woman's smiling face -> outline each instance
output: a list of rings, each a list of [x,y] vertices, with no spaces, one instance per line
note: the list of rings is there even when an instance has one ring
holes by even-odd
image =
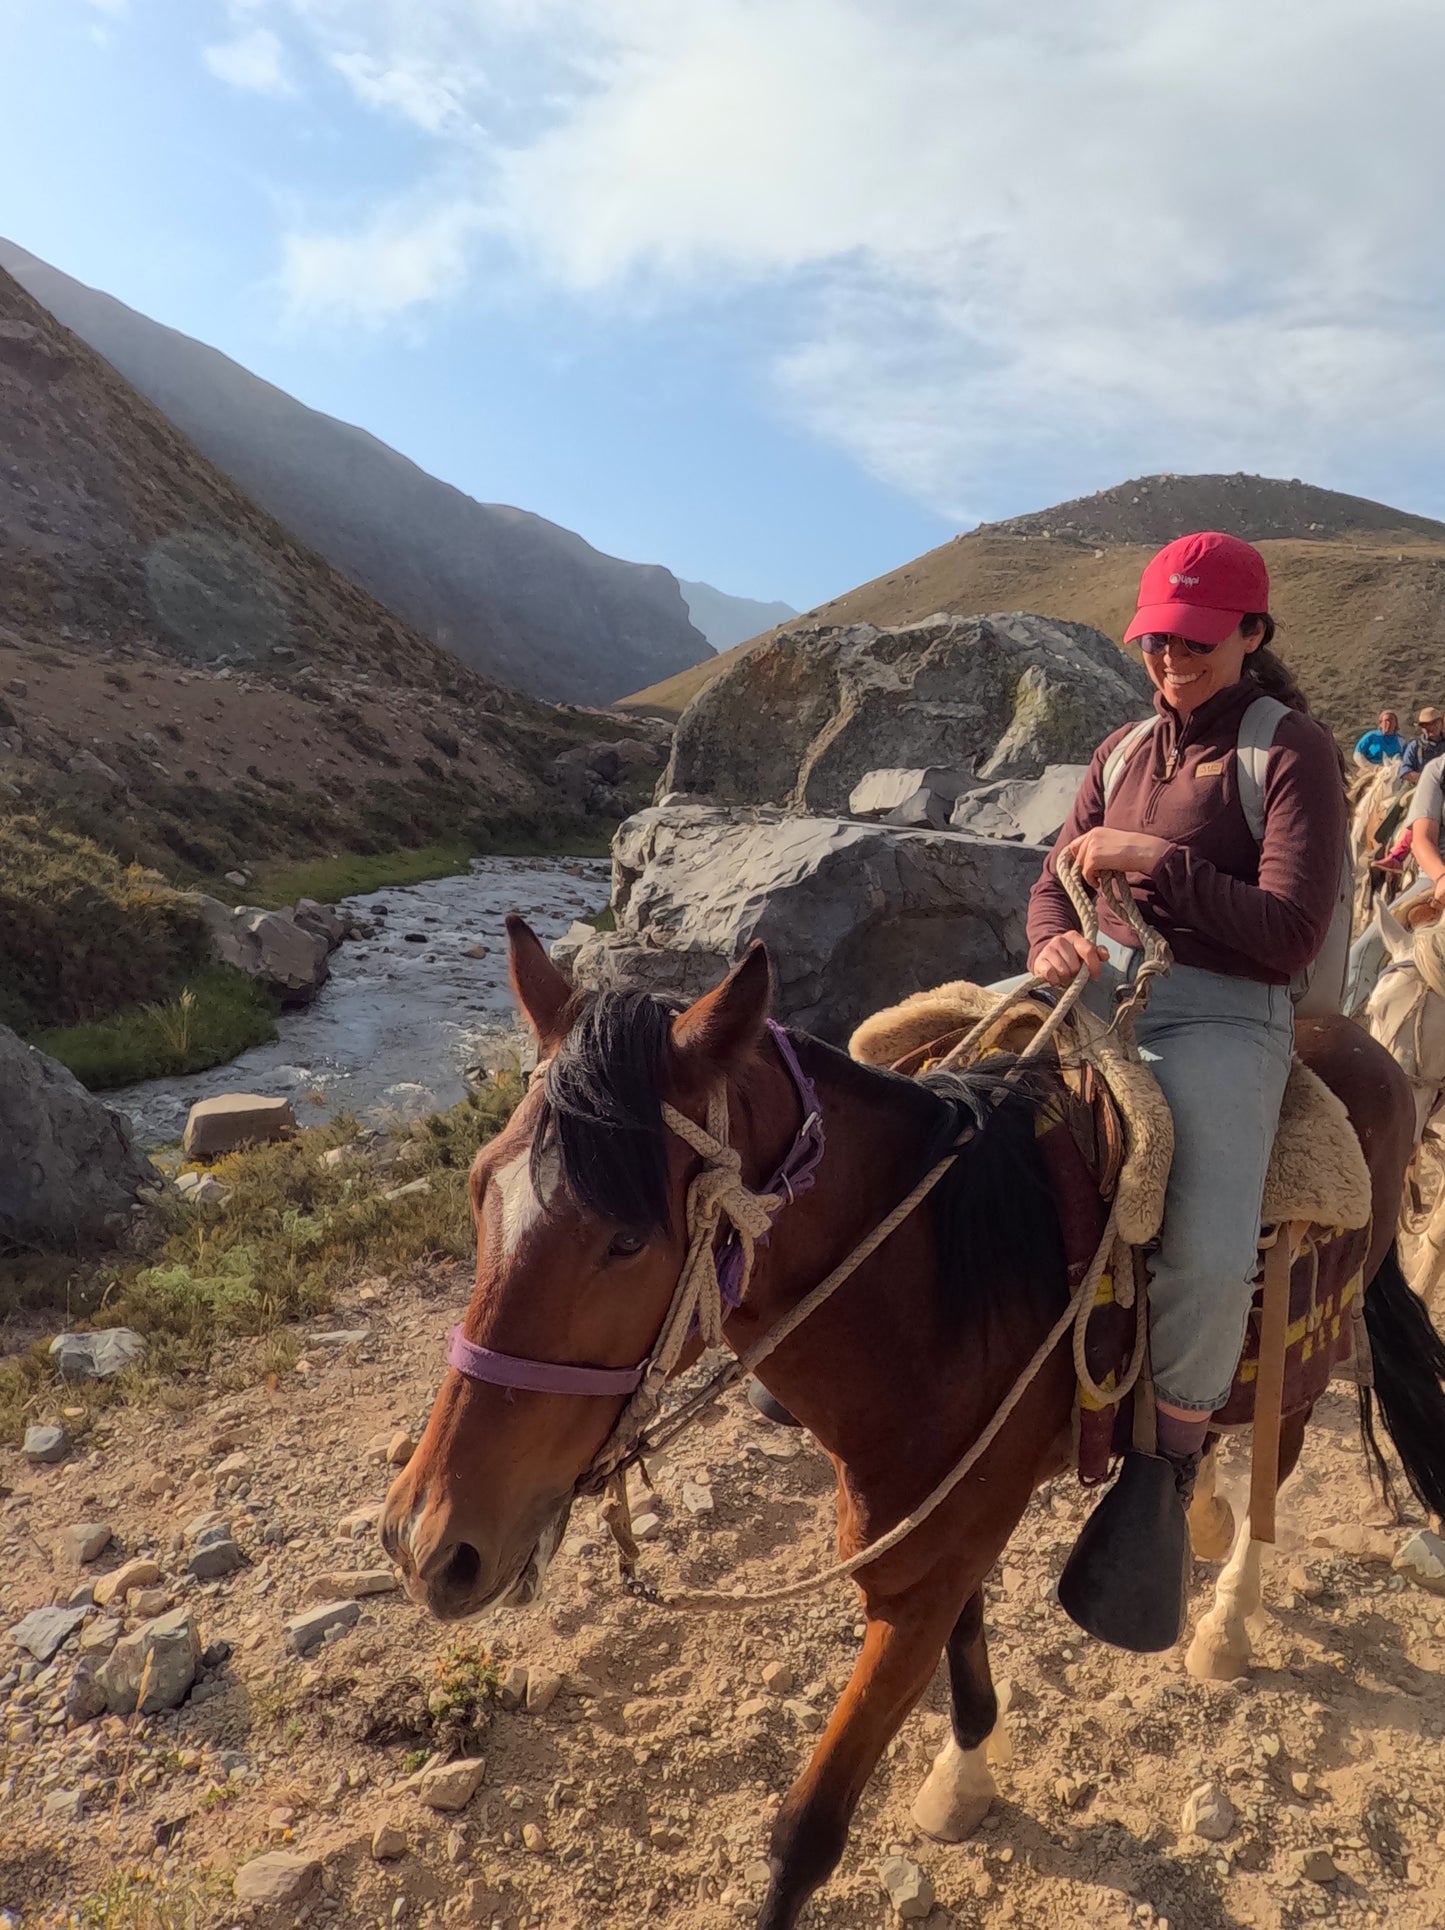
[[[1171,636],[1163,653],[1143,655],[1149,677],[1174,710],[1185,717],[1221,691],[1240,681],[1246,656],[1259,647],[1263,637],[1258,627],[1248,637],[1240,626],[1218,646],[1207,652],[1195,653],[1183,638]]]

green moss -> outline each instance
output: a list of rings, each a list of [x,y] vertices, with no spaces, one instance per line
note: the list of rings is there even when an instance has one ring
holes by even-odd
[[[103,1090],[145,1079],[202,1070],[226,1062],[252,1046],[268,1042],[276,1036],[274,1001],[255,981],[236,971],[215,968],[197,975],[170,1001],[132,1005],[105,1018],[33,1034],[30,1042],[68,1067],[91,1090]]]
[[[465,872],[472,856],[471,847],[455,842],[370,853],[350,853],[293,864],[263,867],[247,890],[247,898],[266,906],[292,905],[302,896],[330,904],[345,897],[373,892],[386,887],[407,885]]]

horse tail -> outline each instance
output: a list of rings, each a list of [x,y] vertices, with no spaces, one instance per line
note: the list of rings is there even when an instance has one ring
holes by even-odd
[[[1445,1340],[1434,1326],[1424,1303],[1408,1284],[1401,1269],[1396,1244],[1392,1244],[1364,1295],[1363,1312],[1373,1360],[1374,1386],[1359,1388],[1361,1434],[1387,1499],[1393,1501],[1392,1480],[1374,1431],[1375,1400],[1413,1494],[1432,1515],[1445,1515],[1445,1355]]]

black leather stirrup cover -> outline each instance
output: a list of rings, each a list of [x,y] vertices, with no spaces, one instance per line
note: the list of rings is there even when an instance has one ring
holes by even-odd
[[[1058,1598],[1068,1615],[1088,1633],[1105,1642],[1136,1653],[1154,1653],[1170,1648],[1181,1638],[1186,1624],[1190,1551],[1186,1514],[1178,1496],[1175,1468],[1165,1457],[1132,1451],[1125,1454],[1119,1476],[1084,1525],[1058,1583]]]
[[[802,1425],[755,1377],[749,1380],[747,1395],[750,1403],[759,1414],[776,1425],[799,1429]]]

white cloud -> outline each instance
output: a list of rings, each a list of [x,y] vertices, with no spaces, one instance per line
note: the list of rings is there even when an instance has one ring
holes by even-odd
[[[1094,483],[1116,471],[1237,465],[1342,476],[1355,460],[1432,447],[1445,429],[1437,207],[1445,144],[1435,96],[1445,48],[1445,13],[1434,0],[1177,0],[1166,9],[1142,0],[1034,0],[768,0],[428,0],[279,0],[363,100],[436,136],[442,212],[400,242],[388,223],[331,243],[336,282],[373,286],[365,261],[401,251],[402,308],[456,289],[483,230],[541,282],[587,302],[689,305],[736,289],[765,295],[779,404],[889,480],[961,520],[998,501],[998,476],[1011,468]],[[349,304],[374,319],[386,304]]]
[[[269,28],[259,27],[238,34],[231,40],[207,46],[202,52],[206,65],[218,79],[238,89],[279,98],[293,94],[296,90],[287,72],[283,45],[277,34]]]
[[[453,291],[465,277],[467,248],[478,219],[475,209],[462,200],[421,211],[396,206],[382,211],[367,225],[351,233],[290,234],[285,238],[281,279],[289,307],[298,316],[350,321],[375,327]]]

